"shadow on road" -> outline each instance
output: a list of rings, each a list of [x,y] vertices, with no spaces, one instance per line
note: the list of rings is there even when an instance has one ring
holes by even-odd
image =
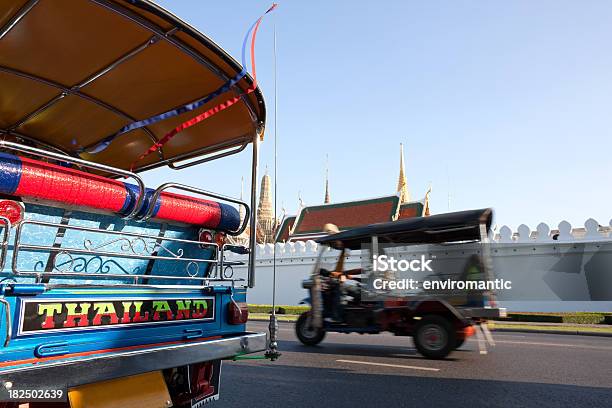
[[[285,407],[351,407],[470,407],[535,407],[539,408],[554,407],[607,407],[612,397],[612,389],[604,388],[509,381],[458,379],[414,376],[406,375],[373,374],[349,370],[312,367],[283,366],[276,363],[259,363],[252,365],[230,363],[224,365],[223,382],[221,399],[217,404],[224,407]]]
[[[424,358],[413,347],[409,346],[404,347],[374,344],[327,343],[323,342],[315,346],[306,346],[298,341],[282,340],[282,351],[286,351],[313,354],[341,355],[346,356],[383,357],[390,357],[400,359],[412,359],[423,360]],[[461,349],[454,351],[460,353],[470,352],[466,350]],[[455,360],[451,354],[446,360],[451,361]]]

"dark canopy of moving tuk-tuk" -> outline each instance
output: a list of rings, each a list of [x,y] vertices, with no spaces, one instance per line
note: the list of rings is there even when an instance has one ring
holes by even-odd
[[[207,37],[150,1],[136,0],[79,0],[63,1],[41,0],[0,1],[0,137],[5,140],[28,144],[74,156],[83,148],[90,148],[127,125],[183,106],[211,93],[243,70],[239,63]],[[83,159],[118,168],[129,169],[139,156],[171,130],[185,121],[232,97],[241,97],[240,101],[202,123],[187,129],[164,145],[158,152],[138,161],[135,170],[144,170],[230,149],[245,148],[262,128],[265,121],[265,107],[260,89],[246,95],[254,80],[247,74],[228,90],[196,110],[130,131],[114,140],[105,150],[95,154],[80,154]]]
[[[481,225],[485,225],[488,233],[492,222],[493,210],[488,208],[486,209],[472,210],[448,213],[424,217],[418,217],[391,222],[374,224],[364,227],[347,230],[318,239],[318,243],[336,248],[340,246],[349,249],[361,249],[361,245],[371,243],[372,236],[377,236],[379,243],[392,243],[421,244],[477,240],[481,238],[480,231]]]

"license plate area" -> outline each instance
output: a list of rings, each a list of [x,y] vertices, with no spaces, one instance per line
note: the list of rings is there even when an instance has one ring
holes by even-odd
[[[114,407],[149,408],[167,408],[172,406],[170,395],[161,371],[156,371],[148,373],[90,384],[80,386],[69,389],[68,396],[71,408],[109,408]]]
[[[164,374],[173,403],[176,406],[198,408],[209,402],[219,398],[220,386],[221,360],[212,361],[192,364],[175,368],[164,370]]]

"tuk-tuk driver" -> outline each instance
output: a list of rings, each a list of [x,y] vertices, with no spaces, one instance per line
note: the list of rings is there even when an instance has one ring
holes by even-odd
[[[341,299],[342,287],[348,279],[356,281],[360,281],[361,268],[344,271],[344,263],[346,254],[346,250],[341,240],[334,243],[333,247],[340,250],[338,261],[333,271],[321,270],[322,276],[329,277],[327,294],[324,303],[332,312],[332,316],[333,320],[338,321],[342,320],[343,309]],[[324,231],[329,234],[339,233],[338,227],[333,224],[325,224]]]

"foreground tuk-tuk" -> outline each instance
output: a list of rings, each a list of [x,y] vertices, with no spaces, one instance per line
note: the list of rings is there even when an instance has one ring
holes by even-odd
[[[247,332],[246,292],[254,283],[254,252],[231,241],[249,226],[255,232],[254,208],[259,143],[264,132],[265,108],[262,94],[244,68],[208,38],[148,0],[13,0],[0,3],[0,407],[16,407],[18,401],[29,401],[32,408],[45,401],[73,407],[196,407],[218,397],[221,361],[266,349],[266,334]],[[154,189],[146,188],[141,172],[163,166],[179,170],[243,151],[252,144],[250,204],[186,185],[197,174],[198,182],[239,185],[237,180],[226,182],[223,170],[178,171],[173,179],[183,179],[186,183],[166,183]],[[228,250],[250,255],[248,276],[233,276],[230,263],[223,259]],[[254,247],[255,233],[250,234],[250,248]],[[197,114],[194,123],[183,123]]]
[[[463,344],[467,337],[477,334],[481,353],[486,353],[485,342],[494,343],[486,325],[487,319],[505,316],[505,309],[495,307],[495,294],[489,290],[456,291],[424,290],[403,291],[377,290],[375,277],[388,276],[374,273],[372,265],[375,257],[386,252],[414,256],[409,261],[421,262],[428,256],[442,266],[441,270],[421,276],[420,280],[440,281],[449,277],[457,281],[477,280],[489,281],[493,278],[488,257],[487,237],[492,219],[492,209],[458,212],[370,225],[332,234],[318,239],[321,250],[310,279],[303,282],[303,287],[309,290],[310,295],[304,302],[311,304],[311,309],[300,316],[295,327],[297,338],[305,345],[315,345],[322,341],[326,332],[373,334],[388,331],[400,336],[412,336],[417,349],[424,357],[435,359],[443,358]],[[344,265],[347,250],[361,250],[362,268],[346,270]],[[328,255],[330,248],[339,250],[336,266],[329,270],[322,267],[322,258]],[[462,254],[451,262],[435,255],[440,249],[447,255],[451,252]]]

